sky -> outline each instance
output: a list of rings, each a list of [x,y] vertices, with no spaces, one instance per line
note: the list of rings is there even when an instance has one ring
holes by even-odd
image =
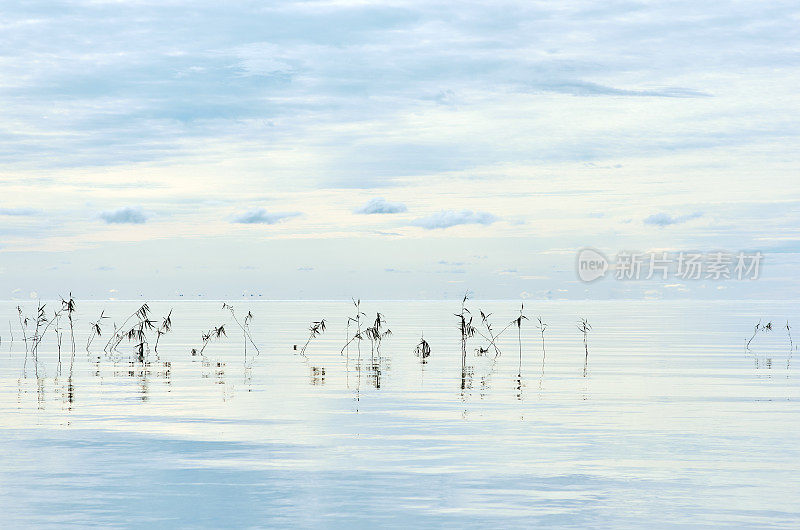
[[[799,161],[800,6],[795,2],[376,2],[360,1],[254,2],[90,1],[4,3],[0,14],[0,299],[52,298],[72,291],[78,298],[457,299],[467,291],[486,299],[795,298],[800,292],[800,208]],[[763,252],[763,270],[757,281],[621,280],[611,276],[587,284],[576,276],[576,252],[589,246],[612,258],[620,252]]]

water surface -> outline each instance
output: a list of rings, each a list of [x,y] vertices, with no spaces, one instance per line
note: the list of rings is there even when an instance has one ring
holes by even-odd
[[[251,310],[252,347],[221,302],[150,302],[154,321],[173,308],[173,328],[141,362],[127,340],[111,353],[102,351],[115,322],[119,325],[141,302],[77,302],[74,357],[64,316],[60,363],[55,333],[48,331],[34,358],[23,342],[15,302],[0,302],[0,315],[10,322],[0,334],[0,508],[4,526],[89,525],[215,527],[222,525],[275,527],[322,526],[567,527],[797,527],[800,523],[799,387],[791,325],[800,315],[795,304],[764,302],[527,302],[520,335],[513,326],[498,341],[499,356],[478,336],[469,339],[463,371],[456,302],[363,302],[367,325],[380,310],[392,332],[375,352],[368,339],[341,352],[348,336],[347,319],[354,309],[348,302],[232,302],[239,320]],[[496,333],[518,315],[518,303],[469,301],[469,309],[489,312]],[[328,329],[300,355],[311,321],[327,318]],[[89,325],[105,309],[104,332],[86,352]],[[200,355],[202,333],[223,324],[228,335],[210,342]],[[423,333],[433,352],[424,364],[413,351]],[[587,369],[583,337],[575,325],[582,316],[589,320]],[[774,323],[744,347],[758,321]],[[534,317],[540,315],[548,325],[543,342]],[[26,316],[34,316],[36,304],[20,304]],[[48,316],[58,305],[47,303]]]

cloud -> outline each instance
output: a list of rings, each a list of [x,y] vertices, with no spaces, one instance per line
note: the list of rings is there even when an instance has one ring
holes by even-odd
[[[147,217],[140,207],[126,207],[112,211],[107,211],[100,213],[100,218],[109,224],[142,224],[146,222]]]
[[[30,208],[0,208],[0,215],[9,216],[30,216],[37,215],[40,211]]]
[[[489,225],[497,221],[498,217],[486,212],[475,212],[468,210],[457,211],[449,210],[445,211],[443,210],[432,215],[414,220],[412,225],[421,227],[427,229],[443,229],[458,225],[473,224]]]
[[[663,212],[661,213],[653,214],[643,220],[645,224],[663,227],[671,225],[683,223],[700,217],[704,214],[697,212],[691,214],[679,216],[673,216]]]
[[[536,89],[546,92],[564,93],[576,96],[622,96],[645,97],[684,98],[711,97],[709,93],[689,88],[679,87],[666,87],[650,89],[625,89],[578,80],[576,81],[566,81],[542,83],[535,86]]]
[[[244,213],[234,217],[233,222],[241,224],[274,224],[289,218],[301,215],[301,212],[279,212],[271,213],[263,208],[258,208]]]
[[[359,208],[355,210],[355,213],[360,214],[390,214],[406,212],[407,208],[405,204],[397,202],[390,202],[381,196],[370,200]]]

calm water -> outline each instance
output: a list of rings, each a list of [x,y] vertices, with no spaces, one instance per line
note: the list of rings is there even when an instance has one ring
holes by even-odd
[[[0,511],[3,526],[93,525],[211,527],[221,526],[306,527],[314,526],[575,527],[798,527],[800,523],[800,374],[793,364],[787,322],[800,324],[800,307],[783,303],[530,302],[520,341],[513,327],[497,343],[502,355],[474,353],[487,342],[478,336],[470,340],[464,373],[455,302],[363,302],[362,309],[370,319],[380,310],[392,332],[374,354],[367,339],[340,355],[352,306],[345,302],[233,302],[239,320],[252,310],[251,332],[259,353],[246,340],[229,313],[216,302],[151,302],[152,318],[159,319],[172,307],[174,327],[140,363],[126,341],[111,355],[102,351],[111,330],[139,306],[136,302],[79,302],[75,317],[76,355],[72,356],[68,330],[62,337],[60,366],[55,334],[49,329],[36,357],[26,352],[14,302],[0,302],[0,463]],[[490,312],[496,332],[519,314],[516,302],[470,302],[470,309]],[[328,329],[299,356],[311,321],[327,318]],[[104,308],[103,334],[86,353],[89,326]],[[210,342],[200,355],[202,332],[223,324],[228,336]],[[413,353],[422,333],[433,351],[425,364]],[[746,351],[745,344],[758,320],[773,323],[773,330],[759,333]],[[576,327],[579,316],[589,319],[587,372],[583,337]],[[544,334],[545,359],[535,316],[549,324]],[[26,315],[35,316],[35,303],[22,304]]]

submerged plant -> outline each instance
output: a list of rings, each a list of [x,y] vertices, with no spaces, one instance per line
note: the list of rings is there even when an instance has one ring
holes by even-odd
[[[548,324],[544,322],[540,316],[538,316],[536,325],[541,334],[542,352],[542,362],[540,382],[540,388],[544,376],[545,368],[546,351],[545,346],[545,331],[548,326]]]
[[[390,329],[384,329],[386,322],[385,318],[382,314],[378,312],[372,326],[365,329],[365,334],[371,343],[371,348],[373,359],[374,361],[374,354],[376,351],[380,354],[380,349],[381,341],[392,333]]]
[[[127,338],[130,332],[144,321],[149,320],[150,309],[148,304],[144,303],[133,313],[126,318],[118,328],[115,323],[115,331],[104,346],[104,351],[109,352],[115,350],[120,343]],[[125,326],[134,318],[137,319],[137,323],[129,328]]]
[[[769,322],[763,326],[760,319],[759,322],[754,326],[754,330],[752,335],[746,342],[746,349],[748,350],[750,349],[750,345],[755,338],[759,332],[768,332],[772,330],[772,322]],[[787,329],[788,327],[788,321],[787,323]]]
[[[347,320],[346,331],[346,342],[339,353],[344,354],[346,350],[349,354],[349,345],[356,340],[360,357],[360,344],[364,337],[363,336],[361,328],[362,321],[362,317],[366,317],[365,313],[360,310],[360,299],[356,300],[352,299],[356,311],[354,316],[349,316]],[[351,339],[349,333],[351,324],[355,324],[356,331],[353,337]]]
[[[132,314],[127,317],[121,326],[115,326],[114,334],[109,338],[104,349],[109,354],[116,351],[120,343],[124,340],[133,344],[134,352],[139,362],[143,362],[150,351],[150,345],[154,334],[156,346],[160,337],[171,329],[171,310],[162,320],[161,324],[150,317],[151,310],[148,304],[144,303]],[[93,324],[92,336],[89,340],[88,346],[94,338],[101,333],[100,321],[104,316],[101,312],[101,318]]]
[[[420,357],[422,363],[426,363],[428,358],[431,354],[431,349],[429,343],[424,339],[424,335],[422,335],[420,341],[415,348],[414,353],[417,357]]]
[[[312,339],[316,338],[324,332],[326,328],[326,319],[322,319],[314,322],[313,321],[309,328],[309,336],[306,342],[303,346],[300,353],[301,355],[305,355],[305,352],[308,346]]]
[[[32,352],[34,363],[35,371],[38,378],[38,370],[39,366],[38,359],[38,346],[49,326],[45,311],[46,304],[42,304],[39,302],[37,306],[37,311],[35,321],[34,333],[32,339],[31,354]]]
[[[68,299],[61,298],[62,310],[67,313],[69,323],[70,331],[70,335],[73,355],[75,352],[74,325],[73,318],[73,314],[76,309],[76,304],[71,292],[70,291]]]
[[[26,331],[29,320],[28,318],[24,316],[21,308],[19,305],[15,308],[17,309],[20,326],[21,330],[22,330],[24,343],[25,343],[26,353],[28,352],[28,339]]]
[[[204,351],[210,342],[220,339],[223,336],[227,337],[227,334],[224,328],[224,324],[219,326],[212,329],[202,334],[201,338],[203,345],[199,351],[194,348],[191,351],[192,355],[202,355]]]
[[[101,321],[110,317],[104,316],[104,309],[99,316],[98,320],[91,322],[91,331],[89,339],[87,340],[86,351],[89,352],[91,344],[95,338],[102,335]]]
[[[746,353],[752,353],[756,369],[759,369],[759,358],[756,352],[752,352],[750,345],[759,333],[767,333],[772,331],[773,326],[771,321],[766,324],[762,324],[760,319],[759,321],[754,327],[753,333],[749,339],[745,342],[745,349]],[[767,368],[771,368],[772,360],[771,358],[766,358],[766,364]],[[787,323],[787,332],[789,332],[790,340],[791,343],[791,334]],[[787,358],[787,363],[791,362]]]
[[[125,334],[125,338],[130,342],[135,342],[134,351],[136,353],[139,362],[144,362],[146,352],[149,352],[149,343],[147,339],[147,332],[156,329],[155,327],[156,321],[146,318],[141,318],[138,323],[128,330]]]
[[[61,353],[62,339],[63,333],[59,330],[60,312],[56,311],[51,321],[55,323],[53,330],[56,337],[57,353],[58,357],[57,372],[60,376],[61,371],[62,361]]]
[[[242,331],[244,336],[244,340],[245,356],[247,349],[247,342],[249,341],[255,349],[257,354],[261,354],[259,349],[253,340],[249,328],[249,323],[253,320],[254,316],[249,310],[241,322],[240,322],[232,305],[224,302],[222,308],[229,310],[235,323],[237,324]]]
[[[529,320],[523,313],[524,309],[524,303],[520,306],[520,311],[518,317],[513,320],[512,324],[516,325],[518,332],[519,356],[519,375],[521,376],[522,353],[521,332],[521,327],[523,320]]]
[[[172,329],[172,325],[171,316],[173,309],[170,309],[169,313],[163,318],[161,323],[156,330],[156,341],[154,347],[154,351],[157,352],[158,350],[158,344],[161,337],[166,334]]]
[[[481,321],[486,329],[489,336],[487,340],[489,340],[489,345],[485,347],[479,347],[477,351],[480,355],[488,353],[490,347],[494,348],[496,359],[501,353],[496,343],[497,340],[505,329],[496,335],[488,318],[493,314],[489,313],[487,314],[480,310]]]
[[[458,319],[458,323],[461,339],[462,368],[461,389],[464,390],[466,385],[467,367],[466,363],[467,349],[467,345],[468,339],[474,336],[476,332],[475,328],[472,324],[473,320],[473,316],[466,307],[469,293],[465,293],[461,305],[461,309],[459,313],[454,315]]]
[[[592,328],[587,319],[581,318],[577,326],[579,331],[583,334],[583,341],[585,349],[585,361],[584,365],[583,376],[586,377],[587,375],[588,361],[588,334]]]

